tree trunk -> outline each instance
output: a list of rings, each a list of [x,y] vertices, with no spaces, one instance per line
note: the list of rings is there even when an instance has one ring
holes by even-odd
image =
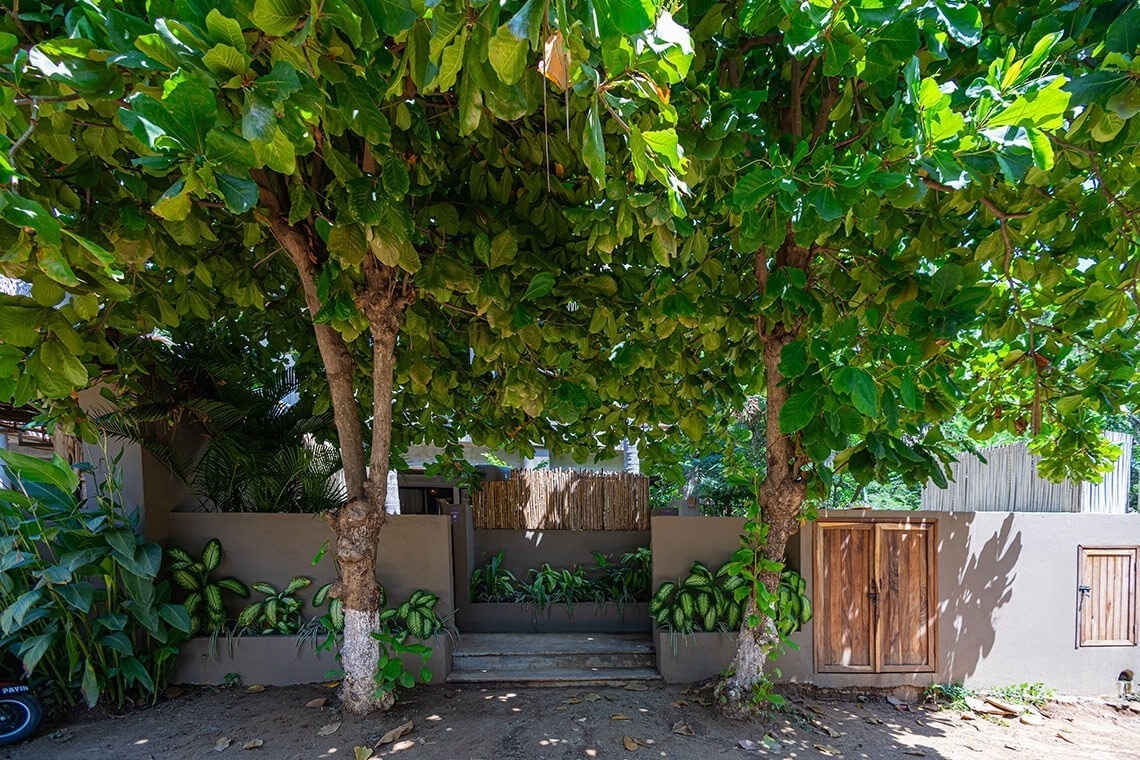
[[[317,344],[325,368],[342,457],[347,503],[327,518],[336,535],[335,555],[341,577],[330,593],[343,601],[345,623],[341,659],[344,675],[340,694],[345,712],[358,715],[390,708],[395,698],[392,693],[377,693],[376,677],[380,649],[371,634],[379,629],[379,589],[376,579],[377,546],[384,519],[392,417],[391,404],[396,340],[404,310],[411,301],[411,286],[398,280],[391,269],[370,258],[364,265],[365,282],[356,301],[369,319],[373,345],[373,418],[370,468],[365,466],[363,428],[353,379],[356,365],[342,337],[328,325],[313,323]],[[318,239],[312,228],[290,226],[275,195],[262,189],[262,201],[273,211],[269,228],[297,268],[310,318],[322,307],[316,289]]]
[[[779,416],[789,395],[779,368],[782,350],[797,337],[797,327],[767,321],[762,317],[757,320],[764,367],[767,400],[765,422],[766,452],[766,473],[758,491],[759,521],[769,529],[762,544],[758,532],[747,536],[746,544],[770,562],[783,565],[788,539],[795,530],[806,492],[802,469],[807,460],[799,449],[797,437],[780,432]],[[716,688],[723,712],[730,717],[743,718],[751,716],[766,706],[758,697],[768,682],[764,666],[781,642],[775,621],[759,607],[754,593],[748,599],[734,657],[729,669]],[[791,235],[776,255],[776,265],[808,269],[810,252],[796,245]],[[778,594],[779,570],[766,570],[758,575],[769,596]],[[756,253],[756,277],[762,292],[767,282],[767,259],[762,251]],[[757,626],[747,626],[747,620],[757,618]]]

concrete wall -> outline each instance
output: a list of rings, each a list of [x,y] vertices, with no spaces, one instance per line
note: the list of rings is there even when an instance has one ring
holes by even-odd
[[[1087,695],[1115,693],[1117,675],[1125,668],[1140,672],[1140,647],[1076,647],[1079,546],[1140,546],[1140,515],[962,512],[875,512],[859,510],[822,513],[820,519],[937,519],[937,671],[925,674],[813,674],[813,622],[797,635],[801,650],[784,654],[776,663],[787,679],[825,686],[872,685],[886,686],[960,682],[979,688],[1039,681],[1061,693]],[[803,556],[813,556],[815,532],[810,526],[798,538]],[[813,589],[811,562],[801,569]]]
[[[317,565],[311,563],[325,541],[332,542],[334,535],[321,515],[222,513],[170,513],[168,541],[197,554],[210,538],[217,537],[222,543],[223,557],[219,575],[232,575],[247,583],[264,580],[279,587],[295,575],[313,578],[313,584],[300,595],[307,597],[320,585],[336,578],[331,548]],[[423,589],[441,596],[436,611],[445,619],[454,612],[455,604],[451,589],[452,572],[449,517],[445,516],[400,515],[390,517],[382,529],[379,547],[377,577],[387,590],[389,605],[403,602],[414,590]],[[314,611],[306,605],[306,615]]]
[[[699,560],[714,570],[726,561],[740,546],[740,538],[745,523],[744,518],[708,517],[651,516],[653,571],[653,590],[666,580],[675,580],[686,576],[693,561]]]
[[[197,554],[211,537],[221,540],[224,558],[217,572],[219,576],[233,575],[247,584],[264,580],[280,588],[294,575],[313,578],[313,584],[297,595],[308,600],[319,585],[336,579],[331,549],[315,566],[312,562],[324,542],[332,542],[333,533],[320,515],[215,513],[174,513],[167,514],[168,541]],[[389,607],[401,603],[419,588],[440,595],[435,611],[448,622],[456,612],[452,589],[451,526],[449,516],[391,515],[382,529],[378,552],[377,578],[387,589]],[[238,672],[246,683],[285,684],[323,680],[326,672],[339,667],[331,653],[314,654],[312,643],[298,643],[294,637],[262,637],[250,635],[235,641],[231,652],[224,639],[218,642],[216,657],[211,657],[205,639],[197,639],[184,647],[173,677],[174,682],[221,683],[226,673]],[[433,649],[428,665],[436,682],[442,681],[450,670],[451,638],[442,632],[429,642]],[[308,618],[317,612],[306,602],[304,613]],[[415,658],[405,658],[411,667]]]
[[[625,553],[650,545],[650,531],[571,531],[474,530],[474,567],[480,567],[502,550],[504,556],[503,565],[521,580],[526,580],[528,570],[537,568],[547,562],[554,568],[590,567],[596,563],[591,551],[598,551],[616,561]]]

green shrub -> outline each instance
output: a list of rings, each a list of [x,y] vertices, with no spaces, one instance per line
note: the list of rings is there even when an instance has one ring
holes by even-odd
[[[170,603],[170,584],[157,580],[163,555],[159,546],[142,540],[118,498],[120,481],[117,474],[98,486],[98,493],[88,502],[77,498],[81,478],[58,455],[50,463],[14,452],[0,451],[0,457],[14,485],[0,492],[0,609],[0,651],[15,657],[43,700],[60,705],[74,705],[80,698],[90,707],[101,701],[118,708],[139,697],[154,700],[161,691],[178,652],[178,644],[190,634],[191,622],[185,606]],[[112,461],[112,472],[117,472],[118,458]]]

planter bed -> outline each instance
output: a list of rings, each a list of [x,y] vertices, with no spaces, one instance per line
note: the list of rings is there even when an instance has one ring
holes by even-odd
[[[541,609],[529,604],[497,603],[474,603],[463,606],[457,612],[457,624],[461,632],[483,633],[500,632],[520,633],[525,632],[579,632],[620,633],[649,632],[651,628],[647,603],[628,603],[620,610],[612,603],[597,607],[591,602],[582,602],[568,608],[566,604],[553,604]]]
[[[324,681],[341,669],[335,653],[327,651],[316,652],[311,641],[299,642],[295,636],[250,634],[231,640],[219,636],[212,654],[209,637],[196,637],[183,644],[171,678],[172,683],[223,685],[228,674],[237,673],[243,683],[280,686]],[[427,642],[433,649],[427,664],[432,673],[432,682],[442,682],[450,670],[451,638],[442,632]],[[405,664],[418,673],[420,657],[412,655],[404,655]]]

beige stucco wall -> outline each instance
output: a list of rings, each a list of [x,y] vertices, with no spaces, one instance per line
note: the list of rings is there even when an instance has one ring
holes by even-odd
[[[308,598],[319,585],[336,579],[331,550],[314,566],[312,560],[326,541],[332,543],[333,535],[324,518],[318,515],[228,513],[175,513],[169,515],[169,541],[197,554],[212,537],[221,539],[224,555],[218,574],[232,575],[245,582],[266,581],[280,588],[293,576],[302,575],[312,578],[314,583],[300,595]],[[436,611],[445,619],[454,612],[449,516],[400,515],[390,517],[382,529],[378,553],[377,577],[387,590],[389,605],[403,602],[414,590],[423,589],[441,596]],[[306,606],[306,614],[312,614],[312,610]]]
[[[1115,693],[1117,675],[1126,668],[1140,673],[1140,647],[1076,647],[1078,554],[1079,546],[1140,546],[1140,515],[943,512],[890,512],[855,510],[821,513],[820,520],[871,517],[884,520],[937,519],[937,672],[924,674],[817,674],[813,672],[813,625],[810,621],[795,638],[801,649],[783,654],[776,663],[786,679],[831,687],[917,685],[957,682],[980,688],[1039,681],[1061,693],[1087,695]],[[813,556],[815,532],[810,525],[798,538],[803,557]],[[810,561],[801,568],[812,590],[814,582]]]
[[[653,515],[651,519],[651,548],[653,560],[653,588],[668,580],[674,580],[687,576],[691,563],[698,560],[715,570],[722,564],[740,547],[740,539],[745,522],[743,518],[666,516]]]
[[[499,552],[503,552],[503,565],[521,580],[526,580],[528,571],[548,562],[553,568],[591,567],[595,564],[593,550],[609,556],[614,561],[620,561],[621,555],[650,544],[650,533],[646,531],[577,531],[555,530],[474,530],[474,567],[480,567]]]

